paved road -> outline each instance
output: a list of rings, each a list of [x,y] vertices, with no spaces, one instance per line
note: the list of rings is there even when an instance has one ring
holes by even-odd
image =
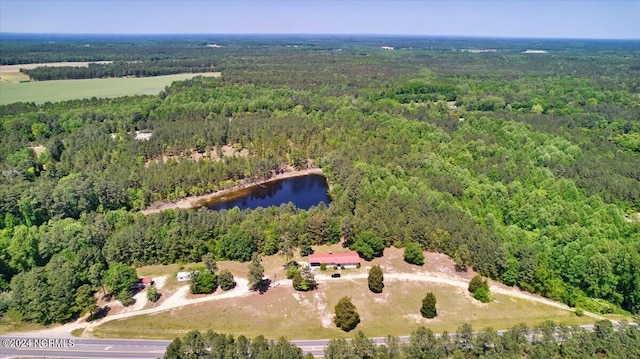
[[[79,339],[59,338],[53,339],[18,337],[0,336],[0,358],[36,357],[41,358],[81,358],[104,359],[122,358],[141,359],[149,359],[162,358],[170,341],[156,340],[101,339]],[[311,353],[318,358],[324,356],[324,348],[330,340],[300,340],[292,342],[302,349],[304,353]]]
[[[47,358],[86,358],[107,359],[116,358],[149,359],[162,358],[170,341],[142,340],[107,339],[61,339],[57,338],[51,340],[38,338],[12,337],[0,336],[0,358],[30,357]]]
[[[18,337],[0,336],[0,358],[34,357],[41,358],[81,358],[104,359],[122,358],[139,359],[149,359],[162,358],[170,341],[158,340],[101,339],[79,339],[61,338],[51,339]],[[310,353],[316,357],[323,357],[325,348],[329,342],[328,338],[319,340],[295,340],[291,342],[301,348],[305,354]],[[384,337],[370,338],[377,344],[382,344],[386,341]],[[582,328],[588,331],[594,331],[594,325],[583,325]],[[409,336],[401,336],[397,338],[402,342],[408,342]],[[506,331],[502,330],[497,332],[501,335]]]

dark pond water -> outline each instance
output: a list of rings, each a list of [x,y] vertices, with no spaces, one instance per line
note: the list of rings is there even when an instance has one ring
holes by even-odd
[[[278,180],[259,185],[248,187],[208,201],[202,204],[211,210],[231,209],[237,206],[242,210],[247,209],[254,209],[260,207],[278,206],[284,203],[292,202],[297,208],[304,209],[308,209],[322,202],[328,205],[331,202],[327,192],[328,188],[327,182],[325,177],[321,175],[308,175],[306,176],[296,177]]]

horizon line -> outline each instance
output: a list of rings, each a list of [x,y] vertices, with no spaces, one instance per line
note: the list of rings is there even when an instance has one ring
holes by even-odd
[[[275,33],[214,33],[199,32],[181,33],[106,33],[56,32],[20,32],[0,31],[0,35],[40,35],[63,36],[316,36],[339,37],[393,37],[400,38],[404,37],[423,38],[447,38],[470,39],[502,39],[507,40],[511,39],[528,40],[585,40],[640,41],[640,38],[625,38],[621,37],[617,38],[593,37],[548,37],[526,36],[510,36],[488,35],[458,35],[436,34],[395,34],[373,33]]]

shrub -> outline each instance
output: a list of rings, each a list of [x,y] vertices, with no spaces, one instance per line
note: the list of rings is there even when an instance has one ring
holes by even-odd
[[[335,311],[334,324],[341,329],[346,332],[353,330],[358,324],[360,322],[360,318],[355,306],[354,306],[349,297],[346,296],[341,298],[335,307]]]
[[[414,243],[410,242],[405,245],[404,251],[404,258],[405,262],[412,264],[419,265],[424,265],[424,258],[423,251],[419,244]]]
[[[327,269],[327,267],[325,263],[323,263],[320,265],[320,268],[322,271],[326,271]]]
[[[486,281],[480,276],[482,275],[477,274],[477,275],[473,277],[469,283],[468,289],[471,293],[475,293],[476,290],[485,285],[487,285]]]
[[[135,301],[132,295],[130,290],[123,289],[119,294],[118,292],[117,296],[118,300],[122,303],[123,306],[127,306],[132,305]]]
[[[315,289],[317,286],[313,273],[309,267],[303,267],[301,270],[295,273],[292,279],[292,283],[295,290],[302,291],[307,291]]]
[[[295,266],[289,266],[286,271],[286,275],[287,279],[291,279],[294,278],[295,274],[299,274],[299,269]]]
[[[473,293],[473,297],[483,303],[487,303],[491,301],[491,296],[489,290],[485,287],[481,287]]]
[[[487,303],[491,301],[491,296],[488,284],[488,282],[482,278],[478,273],[469,283],[468,289],[472,293],[474,298],[482,302],[483,303]]]
[[[428,292],[422,301],[422,306],[420,310],[422,316],[429,319],[433,318],[437,316],[436,302],[436,298],[434,292]]]
[[[231,272],[227,270],[222,270],[219,275],[218,278],[218,283],[221,289],[225,291],[233,289],[236,285],[236,283],[233,276]]]
[[[156,287],[154,283],[153,285],[149,286],[147,290],[146,295],[147,299],[152,302],[157,302],[161,296]]]
[[[207,271],[196,271],[192,273],[191,280],[190,289],[192,294],[208,294],[213,293],[217,289],[218,283],[218,279],[216,275]]]

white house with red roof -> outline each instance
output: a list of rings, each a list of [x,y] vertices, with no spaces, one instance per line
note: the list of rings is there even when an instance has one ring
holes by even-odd
[[[310,254],[308,257],[309,263],[311,267],[320,267],[323,263],[328,267],[335,266],[339,266],[347,268],[351,267],[355,267],[360,264],[361,260],[359,256],[356,252],[348,252],[346,253],[340,253],[318,254]]]

